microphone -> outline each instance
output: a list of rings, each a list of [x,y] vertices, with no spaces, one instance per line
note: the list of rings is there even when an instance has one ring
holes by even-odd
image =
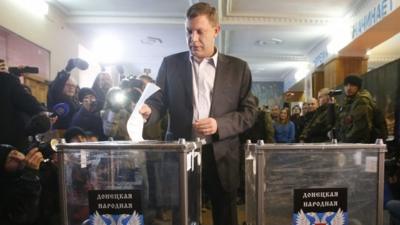
[[[69,114],[70,108],[68,104],[63,102],[57,104],[52,107],[52,111],[56,113],[59,118],[61,118],[65,117]]]

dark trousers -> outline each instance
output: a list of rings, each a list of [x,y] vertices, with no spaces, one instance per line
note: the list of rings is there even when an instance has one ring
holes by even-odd
[[[237,225],[238,223],[237,211],[236,202],[236,191],[232,192],[228,192],[222,187],[219,176],[217,168],[212,145],[204,145],[202,151],[202,180],[203,192],[209,199],[211,201],[212,207],[213,225]]]

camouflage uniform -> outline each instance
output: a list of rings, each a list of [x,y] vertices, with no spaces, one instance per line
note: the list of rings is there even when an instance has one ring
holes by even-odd
[[[306,126],[311,120],[315,113],[315,111],[311,111],[313,112],[309,112],[304,115],[300,116],[298,123],[298,130],[296,130],[297,133],[297,131],[301,134],[303,130]]]
[[[306,124],[299,138],[301,140],[307,143],[318,142],[324,142],[329,141],[329,139],[327,135],[328,132],[332,129],[333,125],[330,119],[329,112],[328,104],[327,104],[320,106],[315,112],[313,116],[310,121]]]
[[[345,97],[344,101],[344,105],[340,108],[337,123],[338,138],[340,142],[349,143],[370,143],[370,137],[373,124],[373,109],[376,107],[370,93],[366,90],[361,90],[353,97]]]
[[[247,140],[251,140],[252,142],[256,142],[259,140],[263,140],[267,143],[273,143],[274,141],[274,130],[273,125],[274,121],[272,119],[271,114],[268,110],[258,109],[257,114],[257,118],[255,124],[249,129],[240,135],[241,142],[243,143]]]

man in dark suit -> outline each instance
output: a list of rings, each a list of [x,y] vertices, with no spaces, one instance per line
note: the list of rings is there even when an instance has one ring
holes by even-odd
[[[193,5],[188,9],[186,16],[186,31],[187,43],[190,51],[176,54],[164,58],[157,77],[157,83],[161,89],[149,99],[140,111],[144,118],[150,123],[159,120],[168,110],[170,121],[166,136],[166,140],[176,140],[182,138],[193,140],[198,137],[202,139],[203,145],[202,157],[203,187],[205,192],[212,202],[213,219],[215,225],[237,225],[236,193],[239,183],[239,139],[238,134],[246,130],[252,126],[255,120],[257,110],[256,101],[250,90],[252,81],[250,70],[246,62],[237,58],[219,53],[215,45],[215,39],[220,31],[216,9],[207,3],[201,2]]]

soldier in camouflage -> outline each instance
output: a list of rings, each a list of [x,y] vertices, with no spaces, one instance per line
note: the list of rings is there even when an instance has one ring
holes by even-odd
[[[329,90],[328,88],[323,88],[318,92],[318,96],[319,106],[316,110],[309,122],[306,124],[299,138],[300,142],[311,143],[321,142],[325,142],[329,141],[327,133],[332,129],[333,125],[330,119],[329,110],[329,105],[330,101]]]
[[[375,107],[375,102],[372,98],[370,93],[366,89],[361,89],[362,85],[362,80],[359,76],[355,75],[350,75],[345,78],[344,83],[344,90],[345,94],[344,103],[342,107],[340,107],[339,112],[337,123],[338,138],[340,142],[347,143],[370,143],[370,138],[371,132],[373,125],[373,110]]]
[[[312,118],[315,113],[318,106],[318,102],[317,99],[313,98],[311,98],[311,99],[303,104],[303,115],[299,118],[298,125],[298,132],[301,134],[306,125],[310,122]]]

